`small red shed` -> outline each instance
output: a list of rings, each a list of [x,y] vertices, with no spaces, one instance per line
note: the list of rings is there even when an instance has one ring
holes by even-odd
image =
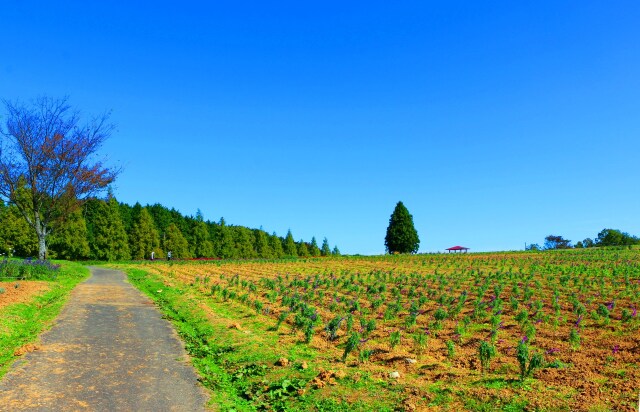
[[[469,248],[461,246],[455,246],[453,247],[445,249],[450,252],[449,253],[453,252],[464,253],[468,253],[466,252],[470,249]]]

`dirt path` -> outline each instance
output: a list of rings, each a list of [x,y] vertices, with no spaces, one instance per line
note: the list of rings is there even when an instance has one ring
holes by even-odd
[[[188,362],[183,346],[169,323],[163,319],[150,300],[125,281],[126,277],[122,272],[100,268],[91,268],[92,277],[76,287],[55,326],[42,335],[39,349],[24,356],[0,382],[0,411],[78,411],[203,411],[207,398],[204,390],[198,386],[196,373]]]

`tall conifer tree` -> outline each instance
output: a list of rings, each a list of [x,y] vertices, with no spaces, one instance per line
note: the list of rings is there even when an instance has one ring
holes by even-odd
[[[172,258],[190,258],[191,256],[189,249],[189,245],[186,239],[178,227],[175,223],[171,223],[167,228],[165,241],[164,242],[164,251],[167,252],[172,251]]]
[[[211,257],[214,255],[213,244],[210,238],[209,231],[205,222],[199,219],[197,219],[193,226],[192,239],[193,237],[193,255],[196,257]]]
[[[88,239],[88,234],[86,222],[82,214],[81,210],[78,209],[67,216],[55,232],[52,233],[49,248],[50,255],[58,259],[75,260],[85,259],[89,257],[90,253],[90,249]]]
[[[284,256],[284,252],[282,244],[281,238],[277,236],[275,232],[269,237],[269,243],[273,252],[274,259],[275,258],[280,258]]]
[[[289,229],[285,238],[284,245],[283,247],[285,255],[292,256],[297,256],[297,247],[291,232]]]
[[[323,256],[327,256],[331,255],[331,250],[328,241],[329,240],[325,237],[323,240],[323,243],[321,249],[321,255]]]
[[[155,252],[156,257],[160,257],[159,251],[160,245],[159,235],[155,227],[152,216],[146,208],[141,208],[134,218],[129,238],[131,254],[133,259],[145,259],[151,257],[151,252]]]
[[[121,217],[118,203],[113,196],[106,202],[101,202],[97,209],[94,217],[93,228],[94,241],[92,245],[92,251],[93,257],[99,260],[105,260],[109,261],[130,259],[130,251],[128,243],[128,237],[125,231]]]
[[[319,248],[315,237],[312,237],[311,244],[309,250],[310,255],[316,257],[321,255],[321,252]]]
[[[417,252],[420,243],[418,235],[413,223],[413,217],[401,201],[399,201],[396,206],[390,218],[389,224],[385,238],[385,244],[386,250],[390,253],[413,253]]]

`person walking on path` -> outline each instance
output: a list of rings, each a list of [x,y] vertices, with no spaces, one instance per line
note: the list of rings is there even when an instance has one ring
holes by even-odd
[[[154,260],[155,256],[155,252],[153,250],[151,253],[151,260]]]
[[[172,252],[170,251],[168,251],[167,256],[167,260],[171,260],[172,258]]]

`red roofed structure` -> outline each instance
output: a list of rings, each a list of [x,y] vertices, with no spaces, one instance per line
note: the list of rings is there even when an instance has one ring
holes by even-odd
[[[466,252],[470,249],[469,248],[460,246],[455,246],[453,247],[445,249],[450,252],[448,253],[451,253],[451,251],[457,252],[468,253]]]

